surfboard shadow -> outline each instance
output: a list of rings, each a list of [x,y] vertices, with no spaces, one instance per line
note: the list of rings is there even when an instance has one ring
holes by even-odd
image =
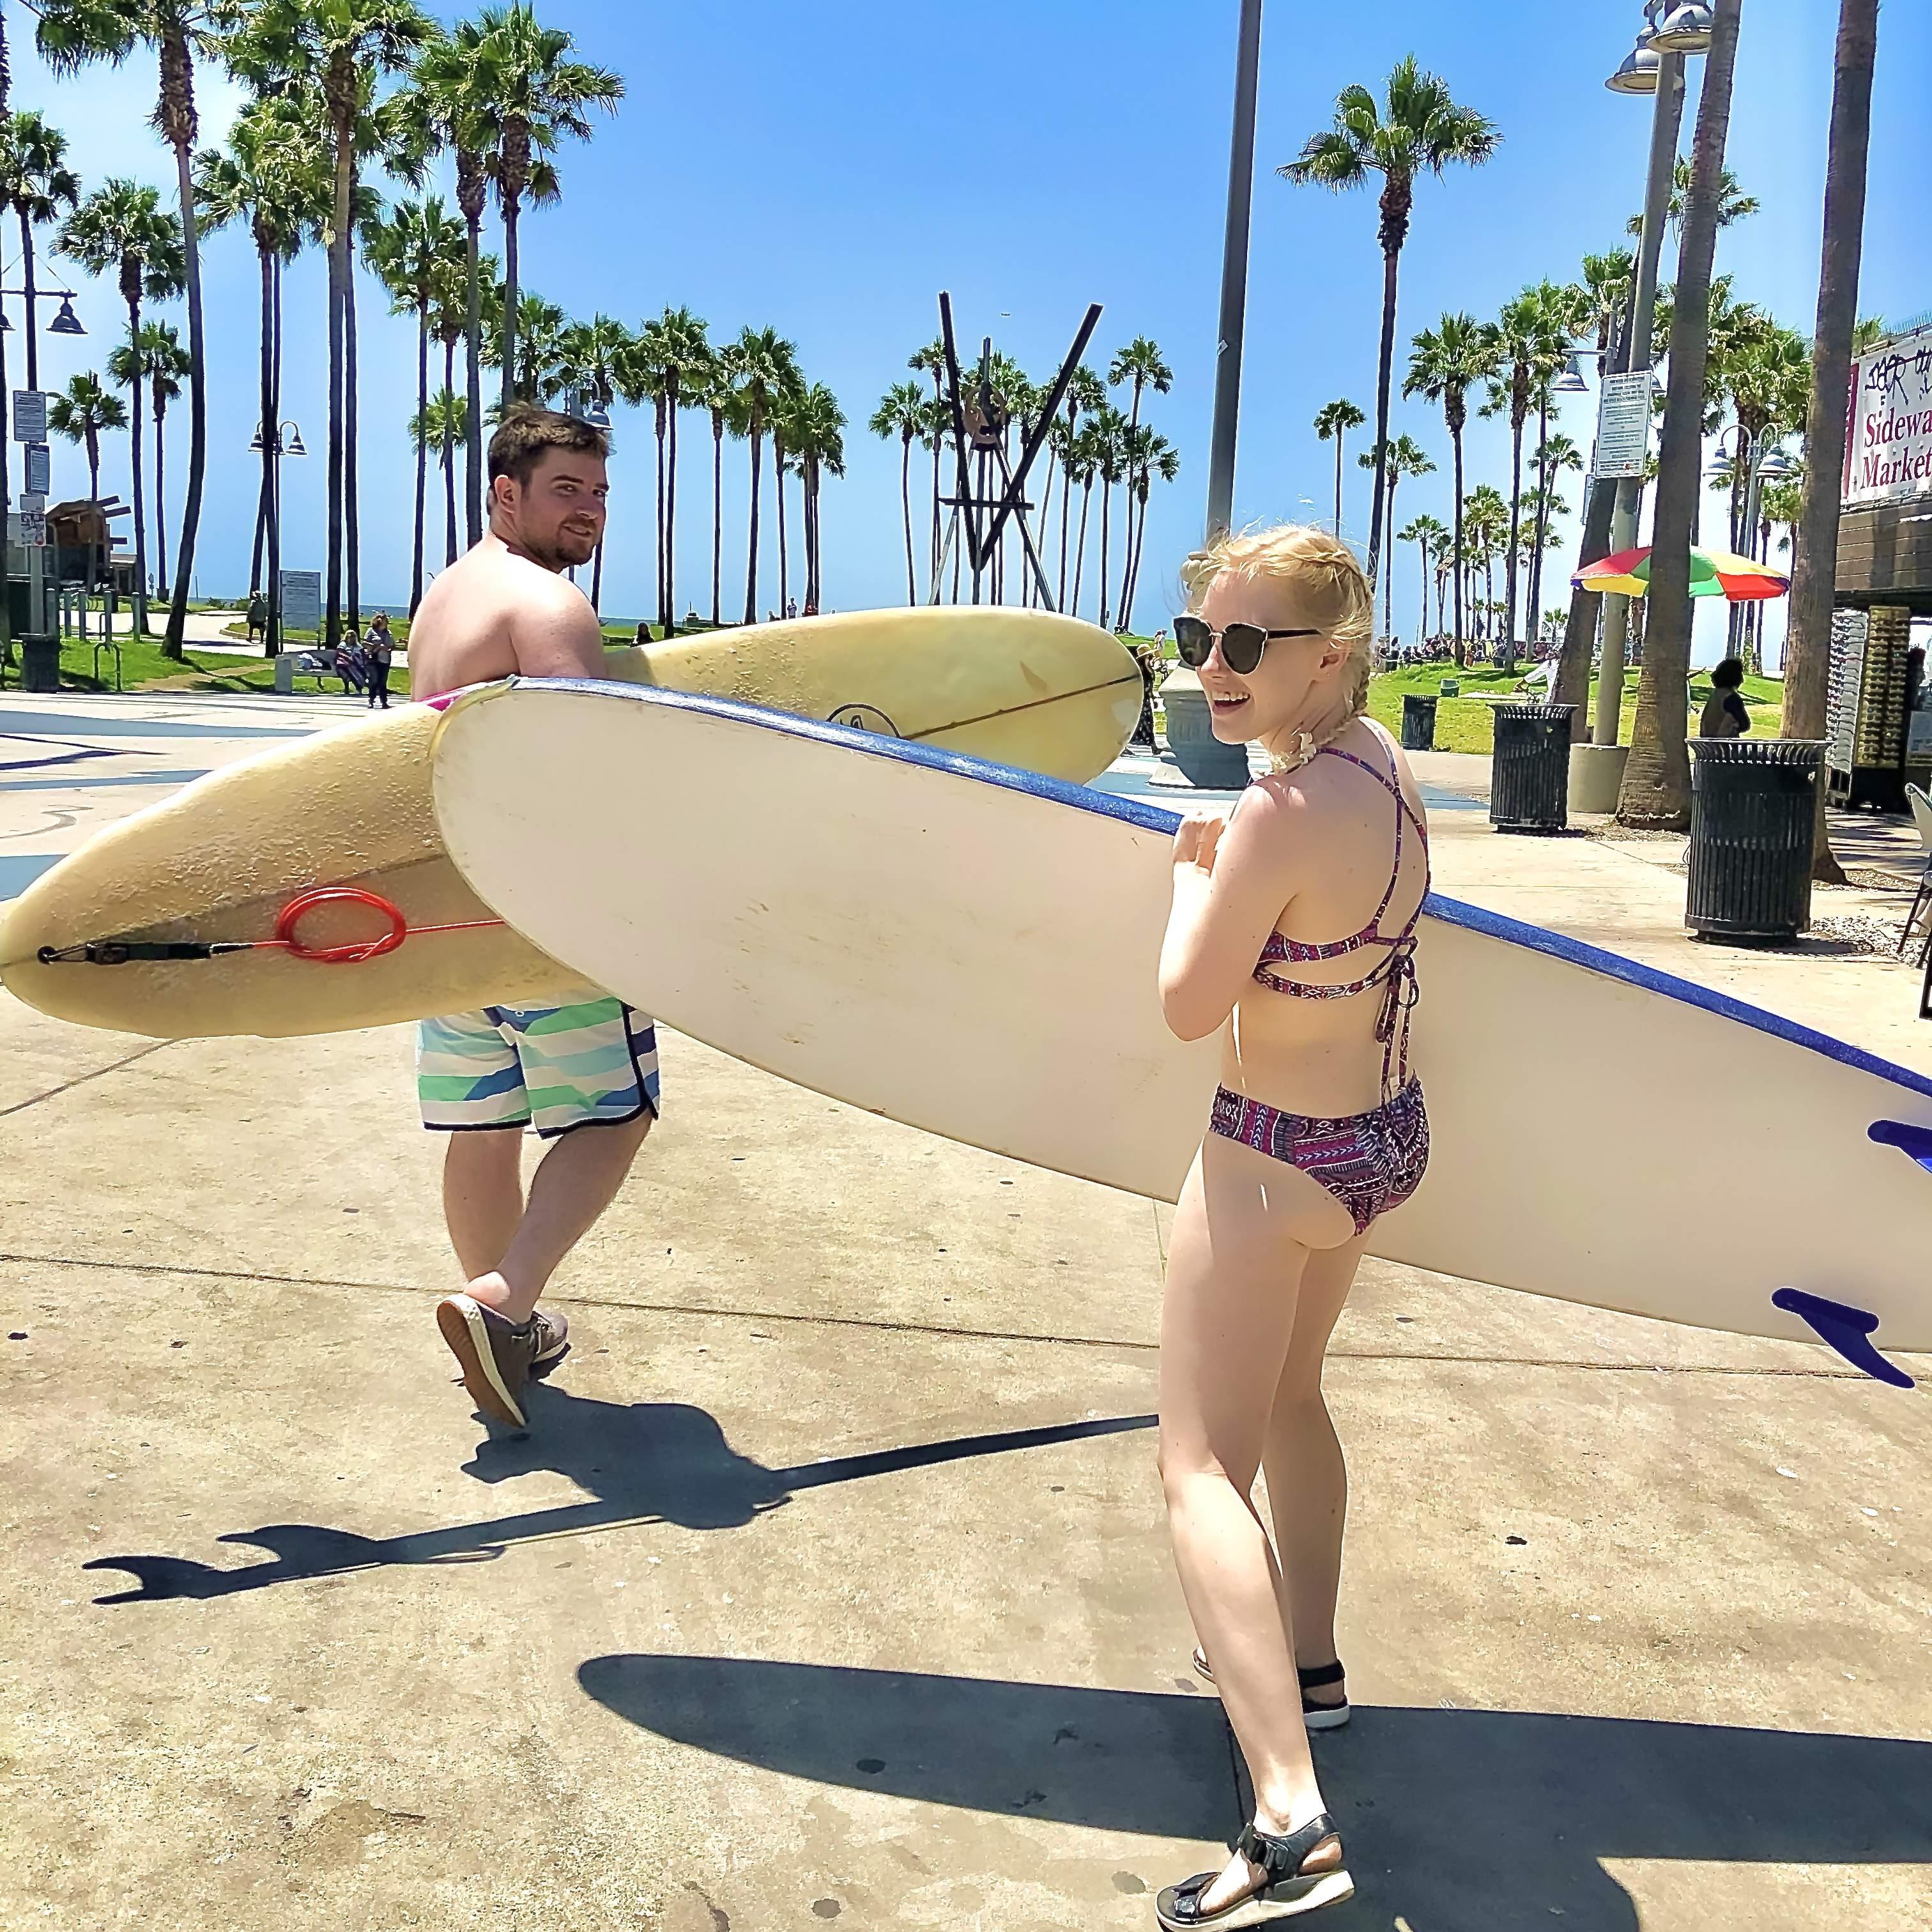
[[[231,1568],[167,1554],[102,1556],[81,1567],[130,1572],[136,1587],[94,1599],[103,1604],[222,1597],[282,1583],[402,1565],[493,1560],[514,1545],[542,1538],[666,1523],[704,1532],[740,1528],[810,1490],[964,1460],[1152,1428],[1151,1414],[1110,1418],[948,1438],[771,1468],[732,1449],[716,1418],[696,1406],[675,1403],[612,1404],[541,1386],[530,1396],[531,1432],[484,1441],[464,1472],[490,1484],[546,1469],[560,1472],[589,1493],[593,1500],[382,1539],[320,1524],[282,1523],[219,1536],[218,1542],[268,1550],[272,1560]]]
[[[1556,1913],[1586,1927],[1636,1932],[1632,1900],[1600,1864],[1606,1859],[1832,1864],[1932,1862],[1932,1743],[1536,1712],[1357,1706],[1352,1726],[1316,1741],[1325,1798],[1345,1832],[1358,1897],[1323,1922],[1387,1928],[1394,1913],[1415,1926],[1547,1928]],[[589,1695],[633,1724],[673,1742],[818,1784],[886,1792],[911,1801],[1144,1834],[1224,1840],[1245,1814],[1232,1775],[1239,1760],[1212,1698],[708,1657],[616,1654],[589,1659],[578,1675]],[[1151,1887],[1179,1874],[1151,1869],[1139,1874]]]

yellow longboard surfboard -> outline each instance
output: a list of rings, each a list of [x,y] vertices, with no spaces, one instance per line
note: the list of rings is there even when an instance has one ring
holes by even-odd
[[[106,965],[42,957],[104,940],[228,942],[267,940],[292,897],[317,886],[358,886],[394,904],[412,929],[493,917],[449,862],[432,808],[430,745],[440,713],[416,705],[341,727],[224,768],[101,832],[37,880],[0,915],[0,982],[28,1005],[68,1021],[158,1037],[298,1035],[341,1030],[496,1004],[542,1004],[581,990],[580,979],[502,926],[420,935],[359,964],[326,964],[273,950]],[[610,678],[736,700],[971,754],[1080,784],[1098,775],[1118,755],[1140,713],[1142,678],[1130,654],[1101,629],[1065,616],[1000,608],[940,608],[839,614],[700,634],[609,653]],[[366,906],[322,905],[301,924],[304,947],[368,938],[382,927]],[[636,864],[608,890],[650,902],[653,843],[678,836],[676,824],[635,827]],[[514,794],[522,776],[506,770],[502,784]]]

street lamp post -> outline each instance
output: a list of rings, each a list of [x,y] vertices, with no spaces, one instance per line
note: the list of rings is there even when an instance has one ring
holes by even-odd
[[[1709,8],[1649,0],[1647,22],[1632,52],[1606,83],[1613,92],[1655,96],[1642,229],[1636,266],[1630,327],[1621,365],[1624,372],[1648,372],[1652,366],[1653,316],[1662,242],[1673,176],[1684,95],[1683,59],[1709,44]],[[1630,600],[1620,594],[1606,593],[1601,658],[1592,740],[1599,746],[1618,742]],[[1619,478],[1610,539],[1612,554],[1635,545],[1642,490],[1642,478]]]
[[[1210,458],[1206,532],[1209,540],[1226,532],[1231,525],[1244,321],[1262,0],[1241,0]]]
[[[271,460],[271,478],[266,518],[268,613],[264,629],[265,654],[271,658],[280,655],[282,607],[280,549],[281,459],[284,454],[305,458],[307,452],[298,424],[285,420],[274,425],[268,434],[267,446]],[[258,454],[265,449],[264,427],[259,422],[250,448]]]

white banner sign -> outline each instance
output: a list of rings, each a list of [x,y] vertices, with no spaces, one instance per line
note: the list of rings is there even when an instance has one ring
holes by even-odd
[[[1852,362],[1844,498],[1846,503],[1864,503],[1932,494],[1932,326],[1904,337]]]
[[[10,541],[15,544],[26,548],[46,548],[47,541],[46,520],[44,514],[21,513],[11,515],[9,519]]]
[[[322,573],[311,571],[285,571],[281,573],[281,622],[286,629],[320,632],[322,615]]]
[[[1592,474],[1600,478],[1640,478],[1643,476],[1648,454],[1654,390],[1653,376],[1648,370],[1608,376],[1603,381]]]
[[[45,442],[47,435],[47,393],[40,391],[15,389],[12,398],[12,435],[14,440],[31,443]]]

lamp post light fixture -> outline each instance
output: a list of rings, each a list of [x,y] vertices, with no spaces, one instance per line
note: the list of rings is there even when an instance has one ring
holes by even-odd
[[[264,629],[265,654],[272,658],[280,653],[282,603],[280,529],[281,497],[280,462],[284,454],[303,458],[308,453],[298,423],[286,419],[268,428],[266,436],[263,423],[258,422],[249,448],[259,454],[266,449],[272,458],[270,482],[266,512],[268,610]]]
[[[1681,54],[1700,54],[1708,50],[1712,38],[1713,9],[1702,0],[1685,0],[1685,3],[1668,5],[1661,10],[1662,17],[1654,25],[1651,43],[1658,51]]]

